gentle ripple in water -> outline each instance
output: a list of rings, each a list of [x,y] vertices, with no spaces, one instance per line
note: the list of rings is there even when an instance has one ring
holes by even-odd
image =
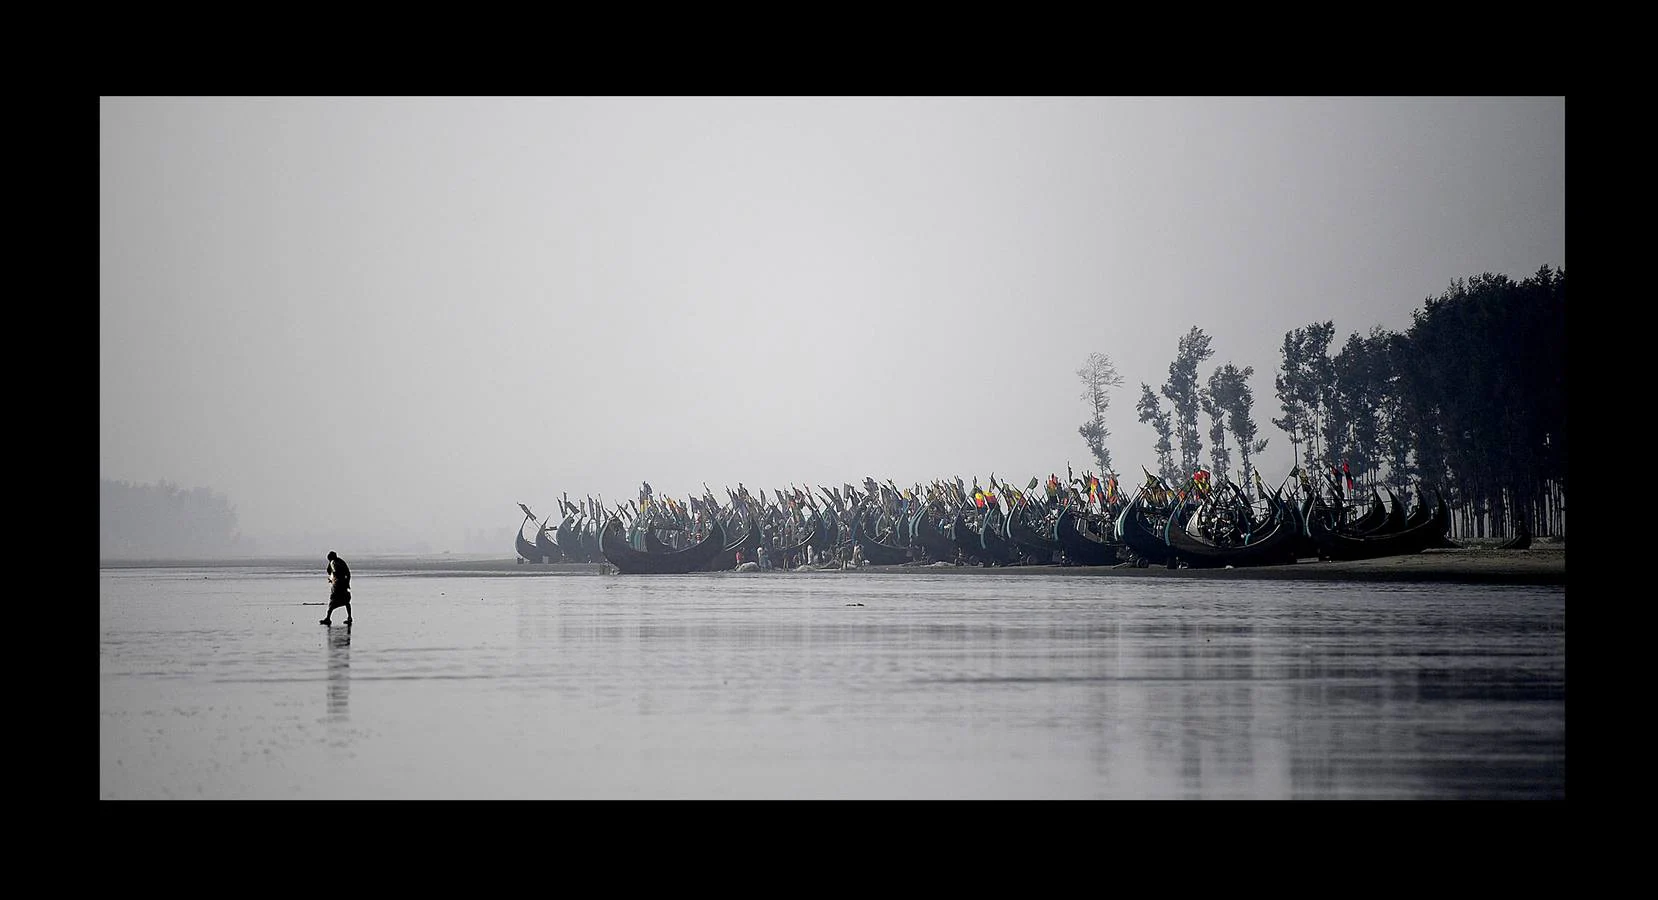
[[[206,569],[100,572],[100,796],[104,798],[1562,798],[1565,794],[1564,588],[1185,580],[1164,578],[836,573],[668,577],[360,575],[354,579],[355,628],[318,626],[327,587],[319,575]]]

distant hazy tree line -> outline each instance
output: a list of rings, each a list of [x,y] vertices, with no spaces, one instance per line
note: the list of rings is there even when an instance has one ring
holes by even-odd
[[[100,558],[205,558],[252,552],[252,547],[239,534],[236,511],[225,497],[203,487],[186,490],[165,481],[144,485],[100,479]]]
[[[1522,282],[1489,273],[1456,281],[1440,296],[1427,298],[1404,334],[1373,327],[1368,335],[1352,334],[1333,356],[1328,352],[1335,333],[1333,322],[1315,323],[1286,332],[1274,388],[1284,414],[1270,422],[1290,439],[1297,459],[1317,484],[1327,474],[1352,481],[1361,492],[1385,484],[1400,492],[1413,482],[1441,488],[1458,511],[1453,533],[1465,536],[1505,536],[1523,526],[1535,535],[1564,533],[1566,433],[1565,271],[1544,266]],[[1157,473],[1172,484],[1184,483],[1203,458],[1199,414],[1209,417],[1210,470],[1225,478],[1231,463],[1228,433],[1239,451],[1241,482],[1251,477],[1251,458],[1267,447],[1251,416],[1253,401],[1247,382],[1254,368],[1222,364],[1200,382],[1200,366],[1213,355],[1209,336],[1195,326],[1178,343],[1176,356],[1159,391],[1144,382],[1137,410],[1156,435]],[[1110,398],[1092,397],[1093,418],[1080,429],[1097,463],[1110,472],[1102,415]],[[1090,373],[1116,372],[1103,354],[1093,354],[1079,375],[1088,386],[1120,384]]]

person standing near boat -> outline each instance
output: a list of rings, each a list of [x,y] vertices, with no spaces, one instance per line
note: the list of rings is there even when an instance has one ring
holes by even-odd
[[[318,623],[326,626],[331,625],[332,612],[343,605],[348,615],[344,623],[349,627],[352,623],[352,614],[350,604],[350,569],[346,562],[333,551],[329,551],[327,555],[328,563],[327,567],[328,579],[331,586],[329,603],[325,617]]]

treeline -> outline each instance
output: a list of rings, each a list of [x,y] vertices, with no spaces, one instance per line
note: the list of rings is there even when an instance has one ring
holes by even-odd
[[[1413,482],[1440,488],[1458,512],[1452,534],[1469,537],[1507,536],[1523,528],[1533,535],[1564,534],[1566,456],[1566,271],[1545,265],[1523,282],[1488,273],[1456,281],[1440,296],[1427,298],[1404,334],[1374,327],[1366,336],[1354,332],[1332,356],[1333,322],[1315,323],[1286,332],[1274,388],[1283,414],[1270,422],[1290,439],[1300,464],[1318,484],[1328,472],[1344,482],[1350,476],[1361,494],[1383,483],[1400,492]],[[1137,411],[1157,435],[1158,474],[1173,484],[1182,484],[1202,461],[1201,415],[1209,418],[1210,468],[1224,478],[1231,461],[1228,434],[1240,456],[1242,481],[1251,477],[1250,457],[1263,451],[1268,441],[1257,438],[1247,379],[1254,369],[1225,363],[1201,380],[1199,366],[1213,354],[1207,334],[1195,327],[1180,339],[1168,378],[1157,392],[1144,382]],[[1117,383],[1108,359],[1096,354],[1081,372],[1094,418],[1081,430],[1097,463],[1111,472],[1099,422],[1106,405],[1097,386]]]
[[[1466,536],[1505,536],[1525,527],[1532,535],[1563,534],[1566,475],[1566,273],[1546,266],[1520,283],[1491,273],[1456,281],[1440,296],[1427,298],[1404,334],[1373,328],[1367,336],[1352,334],[1333,357],[1327,351],[1335,329],[1329,321],[1288,332],[1282,350],[1284,364],[1275,384],[1285,415],[1272,423],[1288,434],[1304,464],[1314,468],[1344,461],[1358,484],[1400,487],[1414,481],[1442,487],[1459,513],[1452,532]]]
[[[255,553],[252,543],[239,534],[236,511],[225,497],[205,488],[184,489],[164,481],[148,485],[100,479],[100,559],[205,558]]]

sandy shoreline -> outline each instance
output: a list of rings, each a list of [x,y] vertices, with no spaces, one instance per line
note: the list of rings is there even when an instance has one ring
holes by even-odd
[[[769,577],[792,574],[802,577],[854,577],[865,572],[901,574],[920,573],[988,577],[1017,577],[1029,575],[1054,575],[1072,577],[1108,577],[1119,576],[1185,578],[1220,580],[1284,580],[1473,583],[1484,584],[1564,585],[1566,581],[1565,546],[1546,544],[1523,551],[1480,549],[1430,550],[1415,555],[1347,562],[1304,560],[1299,564],[1235,569],[1192,569],[1036,566],[996,568],[945,566],[873,566],[854,571],[823,570],[800,573],[767,573]],[[547,577],[602,574],[607,566],[587,564],[522,564],[514,557],[498,557],[445,555],[418,557],[365,557],[350,560],[357,574],[461,575]],[[300,558],[102,561],[99,569],[166,568],[246,568],[277,573],[323,571],[321,558],[314,560]]]

